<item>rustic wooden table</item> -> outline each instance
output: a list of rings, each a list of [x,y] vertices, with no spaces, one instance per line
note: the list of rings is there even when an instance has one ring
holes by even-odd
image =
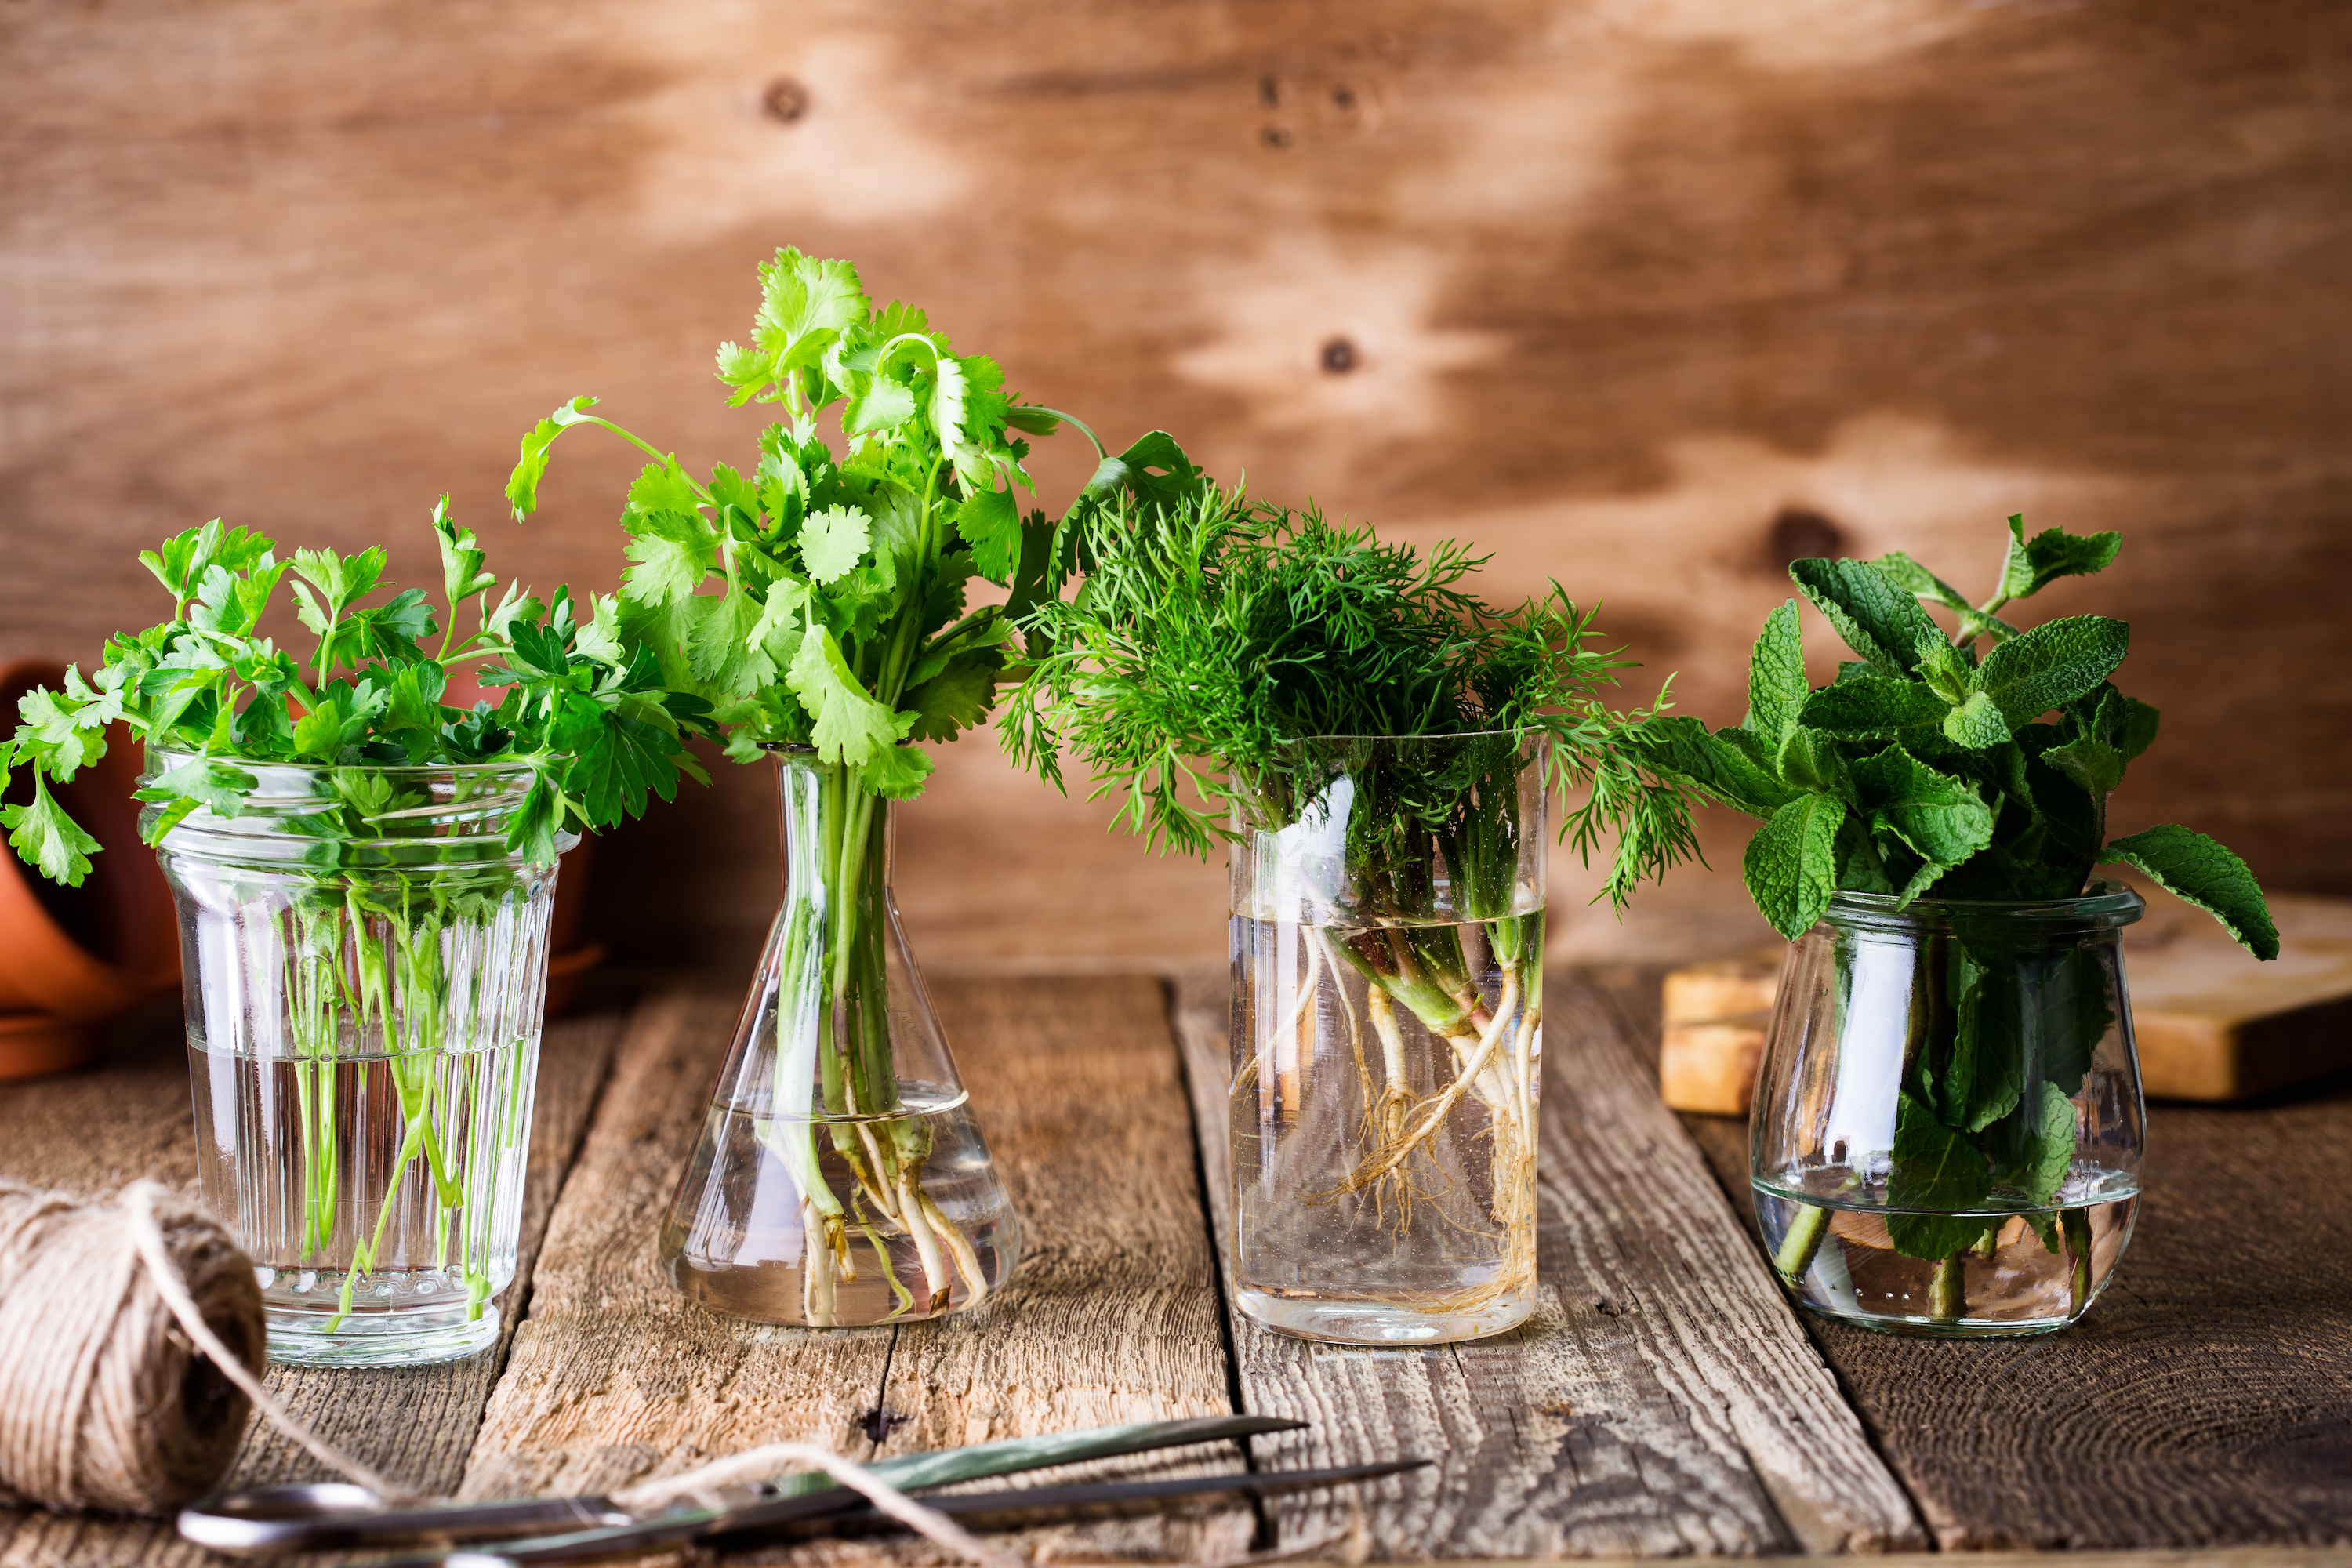
[[[1429,1456],[1436,1468],[1345,1495],[1030,1530],[1011,1542],[1038,1560],[1231,1559],[1249,1554],[1481,1558],[2082,1548],[2133,1552],[2232,1549],[2269,1563],[2352,1562],[2352,1092],[2342,1083],[2267,1107],[2154,1110],[2145,1217],[2120,1280],[2084,1325],[2052,1340],[1944,1344],[1884,1339],[1797,1317],[1770,1279],[1744,1223],[1744,1127],[1667,1113],[1654,1092],[1656,970],[1565,971],[1549,990],[1541,1199],[1544,1306],[1532,1325],[1495,1341],[1382,1352],[1302,1343],[1237,1321],[1220,1297],[1224,1056],[1223,975],[1024,975],[949,978],[935,994],[1028,1229],[1014,1284],[982,1313],[940,1323],[821,1333],[733,1322],[687,1307],[656,1270],[652,1233],[697,1131],[740,1000],[734,984],[667,976],[548,1033],[520,1276],[506,1294],[507,1334],[494,1353],[427,1370],[355,1373],[275,1370],[270,1382],[299,1414],[368,1461],[424,1488],[465,1496],[609,1488],[774,1438],[811,1436],[862,1458],[1067,1426],[1242,1409],[1309,1419],[1312,1430],[1169,1460],[1223,1468]],[[101,1070],[0,1090],[0,1173],[80,1189],[194,1176],[190,1105],[175,1016],[126,1026]],[[204,1558],[156,1523],[0,1512],[0,1564],[192,1563]],[[239,1484],[311,1478],[313,1463],[258,1427],[237,1462]],[[866,1542],[799,1548],[820,1562],[937,1560],[919,1543]]]

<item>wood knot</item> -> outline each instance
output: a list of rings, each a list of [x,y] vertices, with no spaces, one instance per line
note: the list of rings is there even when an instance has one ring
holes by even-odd
[[[809,95],[805,87],[796,79],[789,77],[781,77],[770,82],[762,96],[763,111],[772,119],[781,123],[793,123],[803,117],[809,108]]]
[[[1261,132],[1262,144],[1271,150],[1286,150],[1292,143],[1293,139],[1291,132],[1284,126],[1269,124]]]
[[[1769,522],[1759,566],[1778,576],[1795,560],[1838,556],[1849,548],[1849,538],[1834,521],[1819,510],[1793,504],[1782,507]]]
[[[1351,341],[1344,336],[1337,336],[1326,342],[1319,352],[1319,363],[1324,372],[1332,374],[1345,374],[1355,369],[1359,362],[1359,353]]]
[[[911,1418],[878,1406],[860,1416],[857,1425],[868,1440],[877,1445],[886,1442],[893,1428],[905,1424]]]

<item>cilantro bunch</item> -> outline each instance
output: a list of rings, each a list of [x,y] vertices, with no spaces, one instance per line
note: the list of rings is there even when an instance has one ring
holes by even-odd
[[[1033,489],[1023,434],[1049,435],[1068,416],[1006,396],[999,366],[982,355],[958,355],[919,309],[872,304],[853,265],[785,249],[760,268],[761,296],[750,345],[720,344],[717,365],[732,404],[778,403],[789,416],[766,427],[749,471],[720,462],[704,480],[623,427],[588,412],[594,398],[574,398],[526,434],[507,492],[519,520],[532,512],[552,441],[575,425],[602,425],[653,458],[631,487],[623,517],[630,562],[618,603],[623,633],[655,651],[668,684],[710,701],[739,762],[768,742],[813,746],[824,763],[847,767],[866,795],[901,800],[919,794],[934,765],[916,741],[943,742],[984,721],[1008,658],[1008,628],[1044,589],[1063,525],[1019,509],[1017,489]],[[1144,444],[1122,458],[1109,456],[1079,506],[1149,479]],[[1009,604],[966,608],[972,577],[1011,589]],[[842,452],[828,447],[817,416],[838,405]]]
[[[1816,923],[1837,891],[1980,901],[2065,900],[2081,894],[2099,863],[2125,863],[2212,916],[2257,958],[2275,957],[2279,941],[2258,884],[2239,857],[2210,837],[2169,824],[2111,841],[2105,838],[2106,798],[2158,733],[2158,710],[2119,692],[2109,679],[2129,650],[2129,626],[2110,617],[2074,615],[2021,630],[2000,613],[2062,578],[2099,573],[2117,557],[2121,534],[2073,535],[2055,529],[2030,538],[2016,515],[1996,591],[1979,605],[1901,552],[1872,561],[1808,559],[1791,563],[1790,577],[1858,657],[1818,690],[1806,682],[1796,601],[1773,610],[1752,650],[1749,711],[1742,724],[1712,731],[1696,719],[1668,718],[1643,727],[1635,741],[1649,767],[1764,822],[1744,856],[1745,879],[1760,912],[1791,941]],[[1923,600],[1953,612],[1958,629],[1948,637],[1925,610]]]
[[[78,885],[100,845],[66,815],[47,788],[104,755],[108,725],[123,721],[151,751],[179,759],[138,793],[157,806],[143,832],[156,844],[197,806],[234,818],[257,781],[247,764],[306,763],[331,769],[338,798],[362,804],[384,795],[378,769],[504,763],[530,768],[533,781],[508,832],[508,846],[533,864],[552,864],[560,830],[608,826],[642,810],[649,793],[670,798],[679,773],[703,777],[683,740],[708,728],[708,704],[666,689],[654,657],[625,647],[609,595],[580,605],[562,588],[545,604],[510,582],[498,600],[477,536],[452,522],[444,496],[432,515],[449,612],[445,627],[424,590],[391,591],[381,547],[349,555],[303,548],[281,562],[270,539],[213,521],[140,556],[173,599],[172,617],[143,631],[113,636],[91,677],[69,669],[62,691],[33,690],[20,702],[21,725],[0,749],[0,781],[17,763],[31,767],[33,799],[0,810],[16,854],[55,880]],[[290,587],[299,621],[317,640],[306,658],[260,631],[280,585]],[[468,668],[503,697],[460,709],[443,703],[453,673]],[[475,601],[477,627],[458,637],[455,606]],[[372,832],[362,809],[346,829]]]
[[[1509,610],[1486,604],[1466,584],[1486,559],[1449,540],[1428,553],[1379,542],[1370,530],[1229,493],[1181,459],[1163,495],[1115,500],[1077,521],[1066,555],[1087,577],[1074,598],[1043,598],[1023,621],[1041,645],[1006,718],[1006,745],[1025,763],[1058,784],[1065,747],[1090,768],[1097,797],[1121,797],[1120,820],[1150,841],[1199,856],[1234,834],[1226,819],[1286,822],[1328,782],[1330,753],[1299,747],[1306,737],[1428,737],[1499,731],[1497,747],[1455,749],[1454,770],[1380,791],[1382,810],[1359,813],[1351,830],[1403,843],[1413,822],[1434,826],[1472,808],[1475,788],[1538,734],[1549,738],[1550,784],[1592,787],[1562,830],[1588,853],[1605,833],[1617,844],[1607,889],[1613,900],[1695,851],[1685,795],[1622,743],[1629,723],[1596,697],[1626,664],[1586,647],[1592,622],[1559,588]]]

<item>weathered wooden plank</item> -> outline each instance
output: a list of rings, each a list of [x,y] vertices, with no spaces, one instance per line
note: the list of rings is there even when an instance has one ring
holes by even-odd
[[[2080,1325],[2048,1339],[1952,1342],[1892,1338],[1807,1315],[1807,1326],[1945,1548],[2216,1548],[2270,1542],[2337,1543],[2352,1537],[2352,1263],[2342,1240],[2352,1229],[2352,1081],[2341,1079],[2294,1097],[2237,1108],[2160,1104],[2150,1108],[2145,1197],[2119,1277]],[[1692,1116],[1683,1119],[1736,1207],[1753,1227],[1745,1119]],[[1605,989],[1630,1038],[1656,1040],[1657,971],[1630,969],[1610,977]]]
[[[622,1045],[611,1088],[552,1221],[532,1300],[465,1476],[466,1496],[610,1488],[770,1441],[807,1437],[856,1457],[895,1452],[1104,1422],[1230,1410],[1211,1258],[1160,983],[1134,978],[962,979],[940,984],[934,994],[973,1092],[975,1110],[1024,1217],[1024,1261],[1007,1291],[975,1313],[938,1324],[812,1331],[726,1320],[685,1303],[655,1267],[656,1233],[699,1127],[740,1000],[735,991],[682,987],[652,996]],[[1026,1531],[1012,1542],[1045,1555],[1190,1556],[1242,1550],[1254,1522],[1247,1510],[1230,1508],[1177,1524],[1136,1520]],[[925,1560],[922,1542],[870,1542],[807,1548],[822,1563]],[[1231,1449],[1189,1458],[1192,1465],[1238,1465]],[[1120,1468],[1053,1471],[1056,1479]]]
[[[851,1442],[880,1388],[893,1331],[841,1331],[820,1334],[726,1320],[688,1306],[657,1268],[655,1242],[681,1168],[694,1149],[740,1004],[740,988],[719,981],[675,984],[648,994],[619,1045],[610,1082],[550,1222],[530,1303],[465,1468],[461,1495],[476,1497],[603,1490],[767,1441],[812,1436],[839,1446]]]
[[[1870,1449],[1856,1422],[1613,1026],[1569,974],[1548,987],[1548,1067],[1541,1179],[1543,1310],[1515,1334],[1454,1347],[1376,1351],[1307,1343],[1234,1321],[1235,1362],[1245,1409],[1312,1418],[1317,1430],[1257,1448],[1292,1462],[1340,1463],[1413,1453],[1439,1460],[1434,1473],[1384,1483],[1362,1523],[1380,1555],[1452,1557],[1764,1552],[1792,1550],[1884,1550],[1924,1540],[1903,1492]],[[1217,1226],[1228,1229],[1225,1095],[1229,1074],[1223,976],[1201,973],[1184,980],[1179,1016]],[[1283,1544],[1347,1533],[1355,1524],[1345,1500],[1286,1501],[1275,1512]]]
[[[415,1369],[339,1370],[272,1367],[267,1384],[301,1420],[373,1467],[426,1490],[454,1489],[532,1289],[532,1269],[562,1182],[603,1084],[625,1016],[616,1006],[551,1025],[543,1037],[516,1279],[499,1297],[505,1329],[499,1348],[464,1361]],[[176,1005],[145,1014],[114,1031],[107,1059],[94,1070],[0,1091],[0,1168],[12,1177],[93,1192],[144,1176],[186,1187],[196,1179],[192,1112],[181,1018]],[[177,1540],[166,1523],[58,1517],[35,1511],[0,1510],[0,1564],[194,1564],[213,1560]],[[325,1478],[323,1468],[264,1423],[253,1424],[231,1474],[231,1484],[244,1486]]]
[[[974,1107],[1024,1220],[1024,1258],[1011,1287],[982,1313],[901,1329],[890,1363],[883,1406],[897,1419],[880,1455],[1079,1426],[1232,1411],[1213,1252],[1196,1171],[1190,1108],[1168,1023],[1166,986],[1157,977],[950,980],[935,995],[973,1095]],[[1245,1505],[1164,1519],[1108,1521],[1028,1531],[1006,1543],[1035,1559],[1208,1561],[1246,1552],[1256,1518]],[[1175,1475],[1240,1469],[1244,1456],[1232,1445],[1049,1474],[1054,1482],[1079,1476]]]

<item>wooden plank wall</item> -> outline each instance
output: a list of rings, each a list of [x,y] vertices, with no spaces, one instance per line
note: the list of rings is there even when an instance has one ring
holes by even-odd
[[[1721,723],[1739,714],[1740,653],[1794,552],[1909,549],[1970,585],[1993,570],[2000,516],[2130,533],[2111,580],[2051,595],[2046,613],[2109,610],[2139,629],[2127,686],[2167,710],[2167,735],[2117,801],[2118,829],[2182,819],[2230,838],[2280,886],[2352,889],[2352,668],[2335,656],[2337,585],[2352,564],[2352,13],[2321,0],[1177,0],[1151,5],[783,0],[780,4],[263,0],[12,0],[0,24],[0,654],[80,654],[154,605],[132,549],[216,513],[300,542],[391,542],[398,567],[424,576],[423,515],[442,489],[527,579],[611,587],[625,453],[577,437],[529,528],[502,523],[497,492],[521,427],[574,392],[699,464],[748,450],[755,420],[720,405],[707,353],[748,322],[752,263],[782,242],[856,257],[877,294],[914,299],[1026,394],[1085,415],[1115,438],[1164,425],[1225,473],[1424,541],[1456,532],[1495,548],[1500,592],[1564,580],[1692,709]],[[1220,878],[1097,837],[1102,814],[1015,779],[981,739],[954,747],[930,799],[906,819],[903,896],[920,946],[937,957],[1082,952],[1212,956],[1219,947]],[[762,780],[739,775],[606,855],[605,934],[650,958],[753,941],[772,905]],[[1045,500],[1058,505],[1087,466],[1066,441],[1038,459]]]

